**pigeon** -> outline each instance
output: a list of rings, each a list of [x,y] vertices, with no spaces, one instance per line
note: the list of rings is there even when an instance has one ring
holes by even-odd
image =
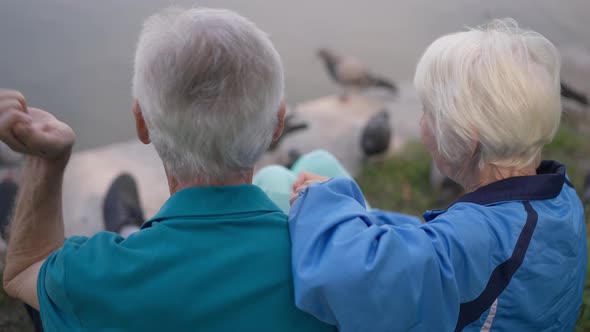
[[[294,166],[295,163],[299,160],[302,155],[302,154],[299,150],[295,149],[290,149],[288,152],[287,156],[287,160],[285,164],[284,165],[285,168],[290,169]]]
[[[462,186],[448,177],[445,177],[441,185],[439,193],[438,202],[441,203],[450,203],[454,201],[460,197],[464,192],[464,190]]]
[[[431,163],[430,176],[430,184],[438,193],[437,203],[442,204],[447,204],[452,202],[456,200],[460,195],[464,193],[464,189],[457,183],[450,178],[440,172],[433,159]]]
[[[273,141],[267,151],[273,151],[277,148],[284,137],[295,132],[309,128],[308,124],[303,122],[299,123],[294,123],[295,113],[290,113],[285,116],[283,133],[277,140]]]
[[[576,91],[569,86],[563,82],[561,82],[561,96],[565,98],[571,99],[583,105],[588,106],[589,102],[588,97],[580,92]]]
[[[383,110],[371,117],[364,128],[361,135],[361,147],[364,155],[368,157],[384,153],[388,150],[392,134],[392,130],[390,124],[389,114],[387,110]]]
[[[345,88],[353,88],[366,89],[372,87],[377,87],[389,90],[392,94],[396,94],[398,90],[395,84],[385,79],[372,74],[362,61],[353,57],[341,56],[326,48],[321,48],[318,52],[319,57],[322,59],[331,78],[337,83]],[[341,96],[343,100],[347,98],[346,93]]]

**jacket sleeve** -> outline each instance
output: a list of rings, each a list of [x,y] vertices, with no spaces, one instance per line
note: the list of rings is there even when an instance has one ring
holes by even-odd
[[[369,214],[374,221],[382,225],[386,224],[396,226],[405,225],[409,225],[420,226],[422,223],[418,217],[395,212],[390,212],[377,209],[369,209]]]
[[[303,192],[293,205],[290,215],[290,232],[292,240],[292,258],[296,303],[298,307],[323,321],[337,326],[343,331],[390,331],[429,330],[452,331],[455,327],[462,298],[458,286],[465,282],[466,296],[475,296],[484,288],[489,271],[473,274],[466,271],[456,272],[457,265],[472,266],[479,259],[485,260],[488,253],[485,242],[481,244],[481,249],[469,253],[455,237],[457,229],[454,224],[443,221],[433,222],[419,226],[411,222],[396,223],[397,214],[388,215],[388,223],[378,220],[384,215],[368,212],[364,207],[364,198],[354,180],[335,178],[325,183],[313,185]],[[473,236],[475,242],[479,241],[478,236]]]

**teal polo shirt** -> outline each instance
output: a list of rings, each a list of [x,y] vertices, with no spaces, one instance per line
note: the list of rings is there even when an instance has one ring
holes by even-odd
[[[253,185],[219,187],[194,187],[185,189],[172,195],[156,216],[144,224],[140,231],[125,239],[113,233],[101,232],[90,238],[77,236],[66,240],[63,247],[51,255],[42,266],[39,276],[37,289],[42,320],[46,331],[312,331],[334,331],[333,327],[322,323],[295,307],[291,274],[290,251],[287,217],[259,188]]]

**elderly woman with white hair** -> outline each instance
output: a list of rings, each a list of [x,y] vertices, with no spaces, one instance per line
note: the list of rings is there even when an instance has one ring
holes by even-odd
[[[514,21],[495,21],[487,27],[443,36],[428,47],[417,67],[415,85],[423,105],[421,128],[422,139],[441,171],[460,184],[469,192],[445,210],[426,211],[423,225],[417,218],[400,214],[367,209],[360,189],[351,179],[337,177],[330,179],[308,173],[301,174],[293,186],[293,205],[290,212],[290,223],[296,303],[302,309],[346,332],[359,331],[572,331],[578,316],[586,274],[587,249],[584,213],[580,200],[566,175],[564,166],[555,161],[541,161],[542,147],[552,140],[560,123],[560,61],[556,48],[540,34],[519,29]]]

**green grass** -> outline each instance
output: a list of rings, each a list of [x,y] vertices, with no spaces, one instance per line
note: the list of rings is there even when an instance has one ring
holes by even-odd
[[[357,180],[367,199],[374,208],[397,211],[420,216],[425,210],[446,207],[453,200],[439,201],[439,193],[430,186],[429,181],[431,160],[429,154],[420,143],[412,143],[407,145],[403,151],[390,158],[366,165],[363,169]],[[585,172],[590,169],[590,141],[587,134],[580,134],[566,124],[563,124],[553,142],[545,148],[543,158],[557,160],[566,165],[569,177],[578,191],[582,189]],[[590,332],[590,272],[587,278],[581,313],[575,332]],[[589,207],[586,207],[586,219],[588,224]]]

